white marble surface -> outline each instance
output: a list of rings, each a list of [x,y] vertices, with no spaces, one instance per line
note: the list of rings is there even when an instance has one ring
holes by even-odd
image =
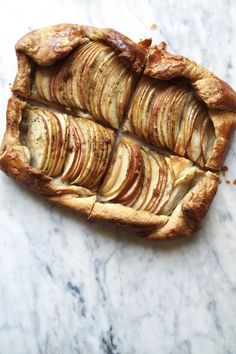
[[[102,353],[113,354],[236,354],[236,186],[223,182],[202,229],[195,237],[172,242],[154,243],[138,239],[122,229],[104,225],[88,224],[80,217],[52,206],[17,185],[0,172],[0,354],[7,354],[98,354]],[[236,88],[236,63],[235,59],[236,37],[236,2],[227,0],[204,1],[168,0],[163,1],[121,0],[117,1],[101,0],[16,1],[8,0],[0,3],[0,133],[4,132],[6,103],[9,95],[9,84],[13,80],[16,68],[14,45],[17,39],[30,29],[53,23],[70,22],[116,28],[135,39],[152,36],[158,41],[164,39],[168,41],[172,51],[187,55],[204,64]],[[236,178],[236,141],[235,136],[226,163],[230,167],[227,179]],[[149,28],[154,22],[159,26],[155,31]]]

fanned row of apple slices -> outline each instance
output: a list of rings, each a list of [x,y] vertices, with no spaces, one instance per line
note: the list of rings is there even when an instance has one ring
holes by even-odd
[[[92,191],[97,189],[110,161],[110,157],[115,140],[115,135],[114,131],[101,125],[89,120],[81,118],[70,119],[69,148],[65,162],[64,169],[61,180],[70,184],[74,184],[91,189]]]
[[[69,117],[65,114],[57,113],[39,108],[26,108],[24,112],[23,120],[21,124],[21,137],[22,143],[28,147],[30,154],[30,164],[34,167],[43,171],[48,175],[52,177],[58,176],[62,172],[66,156],[69,133]]]
[[[116,148],[112,160],[102,184],[98,191],[99,199],[103,202],[112,202],[131,207],[137,210],[144,210],[156,214],[162,214],[169,215],[188,191],[197,177],[203,173],[197,168],[193,166],[192,162],[184,158],[175,156],[166,156],[158,154],[140,145],[134,140],[123,136]]]
[[[21,140],[24,145],[28,147],[30,154],[30,164],[34,167],[41,170],[48,175],[52,177],[61,177],[62,182],[79,185],[86,188],[90,188],[92,191],[97,189],[102,178],[107,168],[115,139],[115,134],[113,130],[102,126],[92,121],[81,118],[74,118],[65,114],[54,112],[40,108],[26,108],[24,112],[23,120],[21,126]]]
[[[66,58],[51,67],[37,67],[36,69],[32,94],[32,98],[39,96],[44,100],[62,105],[66,107],[77,108],[91,113],[95,119],[108,125],[115,128],[119,128],[128,104],[135,79],[135,74],[130,71],[126,66],[122,64],[113,50],[108,46],[99,42],[89,42],[81,46]]]
[[[215,138],[215,133],[213,125],[205,105],[198,100],[191,91],[183,86],[154,81],[144,76],[138,84],[133,97],[128,113],[128,118],[124,125],[124,130],[132,132],[145,141],[155,146],[167,149],[181,156],[184,156],[204,167],[212,151]]]

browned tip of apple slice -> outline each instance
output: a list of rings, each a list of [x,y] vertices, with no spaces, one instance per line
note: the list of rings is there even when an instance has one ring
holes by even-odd
[[[50,128],[47,122],[41,113],[41,110],[37,108],[33,109],[25,109],[23,113],[23,118],[21,126],[21,140],[24,145],[29,149],[30,155],[30,163],[32,166],[41,170],[44,167],[48,153],[48,149],[50,145],[51,136],[50,133]]]

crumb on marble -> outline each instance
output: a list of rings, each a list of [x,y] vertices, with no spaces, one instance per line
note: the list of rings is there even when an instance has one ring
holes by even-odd
[[[228,167],[226,166],[222,166],[221,171],[223,175],[224,177],[227,171],[228,171]]]
[[[230,184],[232,182],[229,180],[225,180],[226,184]]]
[[[157,29],[157,25],[158,24],[155,23],[151,24],[150,29],[152,30],[156,30]]]
[[[236,185],[236,179],[234,179],[232,183],[235,185]]]

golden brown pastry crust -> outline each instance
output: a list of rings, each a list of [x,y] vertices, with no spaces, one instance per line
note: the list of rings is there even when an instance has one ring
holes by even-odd
[[[62,24],[30,32],[17,42],[16,47],[18,66],[18,72],[12,88],[13,93],[28,98],[31,92],[32,76],[35,64],[45,66],[50,65],[69,54],[77,46],[90,40],[104,41],[114,49],[119,57],[135,72],[145,74],[163,80],[168,80],[175,77],[184,77],[189,79],[197,97],[206,103],[219,136],[214,145],[215,153],[207,167],[214,169],[224,157],[225,147],[228,143],[236,120],[236,94],[231,87],[208,71],[197,64],[183,57],[172,55],[166,52],[164,43],[158,46],[150,47],[151,40],[146,40],[137,44],[113,29],[98,29],[94,27]],[[73,186],[64,186],[57,183],[40,171],[31,167],[28,162],[27,149],[21,145],[19,134],[19,126],[25,101],[14,96],[9,101],[7,112],[7,127],[3,142],[0,160],[0,167],[9,175],[32,190],[44,195],[47,199],[57,204],[87,215],[89,220],[106,220],[133,227],[141,231],[145,231],[150,239],[157,239],[174,238],[178,236],[188,235],[200,228],[202,220],[216,192],[218,184],[218,177],[210,172],[191,189],[176,208],[170,217],[163,215],[158,216],[147,212],[142,212],[117,204],[96,202],[96,197],[86,189]]]

